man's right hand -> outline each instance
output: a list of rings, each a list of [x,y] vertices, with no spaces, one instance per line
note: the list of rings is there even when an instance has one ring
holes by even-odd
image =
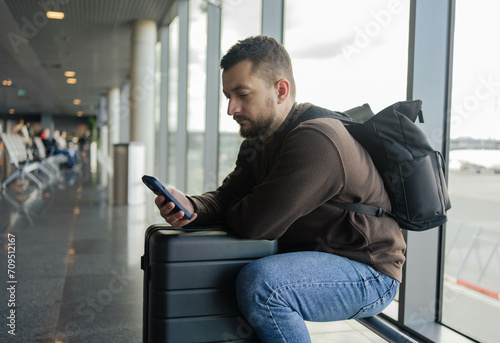
[[[192,204],[182,192],[168,187],[168,191],[193,215],[192,219],[188,219],[184,217],[184,211],[172,212],[175,207],[174,203],[170,201],[166,202],[166,197],[159,195],[155,200],[156,206],[160,209],[160,214],[166,221],[168,223],[174,227],[181,227],[186,225],[190,223],[196,219],[198,214],[194,213],[194,208]]]

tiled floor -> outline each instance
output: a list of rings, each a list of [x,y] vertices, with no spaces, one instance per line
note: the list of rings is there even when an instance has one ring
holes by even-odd
[[[102,342],[113,343],[141,342],[142,328],[142,271],[140,267],[140,257],[143,252],[143,233],[150,223],[159,222],[152,203],[153,196],[149,197],[146,205],[126,206],[109,204],[109,188],[102,185],[106,178],[83,167],[76,172],[64,170],[61,180],[39,192],[33,187],[18,182],[10,186],[5,193],[0,194],[0,239],[4,250],[0,257],[1,311],[0,341],[31,343]],[[314,343],[333,342],[384,342],[380,338],[354,321],[333,323],[308,323]],[[13,252],[11,247],[15,247],[15,263],[8,264],[7,254]],[[15,327],[5,325],[11,322],[9,309],[15,309]],[[16,304],[15,308],[9,308],[9,299]],[[14,285],[13,291],[6,290]]]

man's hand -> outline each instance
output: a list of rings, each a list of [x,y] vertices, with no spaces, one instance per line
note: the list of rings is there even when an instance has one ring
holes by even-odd
[[[169,188],[168,187],[168,191],[193,215],[192,219],[188,219],[184,217],[184,211],[179,211],[174,213],[171,211],[175,208],[175,204],[171,201],[167,202],[165,197],[160,195],[155,200],[156,206],[160,209],[160,214],[168,223],[174,227],[180,227],[184,226],[193,221],[197,218],[197,214],[194,212],[194,208],[192,204],[186,197],[183,193],[175,189]]]

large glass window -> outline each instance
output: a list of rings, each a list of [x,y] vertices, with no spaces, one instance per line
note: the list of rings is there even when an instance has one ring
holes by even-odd
[[[178,83],[179,65],[178,61],[179,51],[179,20],[177,16],[171,23],[169,27],[169,32],[168,69],[168,138],[169,142],[168,147],[168,183],[171,185],[175,185],[176,175],[176,139],[178,115]]]
[[[285,21],[284,44],[291,56],[297,90],[297,102],[309,102],[329,109],[343,111],[367,103],[375,113],[395,102],[406,99],[407,83],[408,48],[410,1],[367,0],[350,2],[338,0],[331,1],[311,0],[306,2],[299,0],[286,0],[285,5]],[[398,316],[397,299],[384,312],[396,320]]]
[[[251,0],[239,1],[223,0],[222,5],[221,42],[221,46],[222,56],[226,53],[229,48],[239,40],[259,34],[261,25],[261,0]],[[234,169],[236,159],[242,139],[239,135],[239,126],[231,117],[227,115],[227,102],[221,91],[220,110],[220,129],[219,144],[220,148],[219,157],[219,173],[218,180],[220,184],[225,176]]]
[[[199,194],[203,192],[204,162],[204,141],[206,102],[205,103],[206,90],[206,70],[207,24],[206,2],[202,0],[190,0],[189,5],[189,55],[188,78],[188,142],[187,165],[187,192],[190,194]]]
[[[165,148],[161,146],[160,141],[161,130],[160,129],[160,120],[161,114],[160,110],[161,82],[161,60],[162,46],[160,41],[158,41],[155,46],[155,79],[154,100],[155,104],[154,109],[155,136],[155,159],[159,161],[160,154],[165,153],[164,149]],[[160,175],[160,166],[157,164],[155,164],[154,169],[155,175]]]
[[[285,5],[285,24],[284,43],[291,56],[294,68],[298,102],[310,102],[330,109],[343,111],[367,102],[375,113],[396,101],[405,100],[407,79],[409,19],[409,1],[366,0],[360,1],[286,0]]]
[[[449,159],[449,191],[453,207],[449,212],[449,219],[446,229],[446,244],[443,307],[443,323],[482,342],[498,342],[498,320],[500,313],[500,216],[498,211],[500,205],[500,71],[498,65],[500,58],[500,46],[496,43],[500,25],[497,17],[500,10],[500,3],[493,0],[474,1],[464,0],[456,2],[452,103],[450,129],[451,141]]]

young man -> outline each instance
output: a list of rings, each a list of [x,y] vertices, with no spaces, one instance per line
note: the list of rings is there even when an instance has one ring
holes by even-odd
[[[160,196],[155,200],[162,216],[173,226],[184,226],[194,221],[197,226],[223,220],[231,231],[245,238],[277,240],[291,252],[263,258],[248,265],[240,272],[237,282],[237,295],[240,308],[263,342],[311,342],[304,321],[331,321],[372,316],[384,309],[393,299],[401,281],[405,244],[397,223],[389,218],[381,218],[345,211],[327,202],[332,199],[342,202],[360,202],[390,209],[390,203],[381,179],[367,152],[351,137],[340,121],[332,118],[315,119],[293,124],[304,112],[318,110],[314,105],[295,103],[295,86],[290,58],[283,46],[270,37],[259,36],[248,38],[235,44],[221,60],[223,91],[228,100],[228,112],[240,126],[240,133],[245,139],[241,146],[235,169],[217,190],[198,196],[187,197],[177,190],[170,190],[194,216],[192,220],[183,219],[183,212],[172,213],[173,203],[164,204],[165,199]]]

